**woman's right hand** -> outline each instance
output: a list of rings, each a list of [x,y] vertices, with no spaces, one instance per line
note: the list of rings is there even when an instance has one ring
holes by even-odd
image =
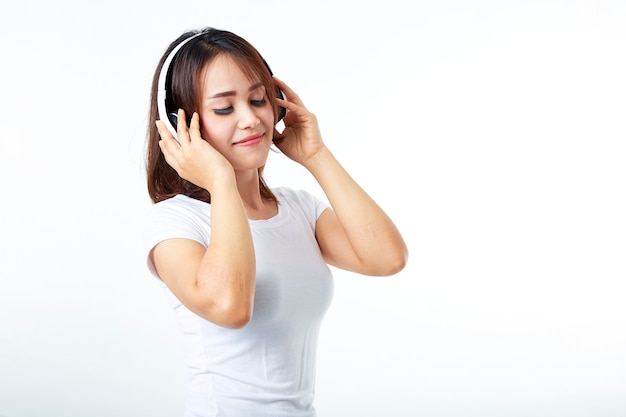
[[[158,120],[156,126],[161,137],[159,145],[167,163],[177,172],[180,177],[211,192],[214,182],[226,178],[234,180],[234,172],[232,166],[227,159],[206,141],[202,138],[200,130],[199,115],[194,112],[189,127],[184,123],[178,123],[177,130],[178,141],[173,137],[162,121]],[[184,110],[180,109],[178,113],[178,121],[186,121],[186,116]]]

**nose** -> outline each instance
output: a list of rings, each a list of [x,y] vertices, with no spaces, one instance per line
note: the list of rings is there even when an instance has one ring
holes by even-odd
[[[260,119],[257,115],[254,108],[250,105],[240,106],[240,111],[238,123],[238,127],[241,129],[247,129],[256,127],[260,123]]]

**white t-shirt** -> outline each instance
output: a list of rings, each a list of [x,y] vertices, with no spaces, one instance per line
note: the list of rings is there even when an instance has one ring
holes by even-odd
[[[297,191],[287,188],[272,189],[279,200],[278,215],[266,220],[250,220],[257,264],[256,290],[252,320],[242,329],[229,329],[215,325],[191,312],[163,285],[164,290],[182,331],[184,353],[189,371],[188,398],[185,417],[238,416],[281,417],[316,416],[313,405],[318,335],[322,319],[331,302],[333,291],[333,281],[331,272],[321,255],[315,236],[315,222],[328,205],[305,191]],[[183,195],[154,204],[148,212],[146,227],[146,249],[148,253],[157,243],[170,238],[188,238],[199,242],[206,247],[209,243],[211,231],[210,205]],[[154,266],[148,261],[150,272],[155,273]]]

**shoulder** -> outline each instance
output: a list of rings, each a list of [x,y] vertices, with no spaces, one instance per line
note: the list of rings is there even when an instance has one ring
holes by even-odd
[[[173,197],[153,204],[151,209],[154,211],[181,210],[196,210],[200,209],[204,207],[209,207],[210,205],[204,202],[187,196],[182,194],[179,194]]]
[[[306,190],[300,189],[296,189],[288,187],[275,187],[277,188],[272,188],[272,190],[279,200],[286,200],[291,202],[304,203],[310,203],[316,200],[316,198],[313,194]]]
[[[147,216],[150,221],[156,218],[181,217],[179,216],[194,217],[203,217],[204,215],[208,216],[210,212],[210,204],[194,199],[184,195],[177,195],[177,196],[155,203],[148,209]]]
[[[169,199],[161,201],[150,206],[147,211],[143,220],[144,224],[144,234],[148,236],[150,244],[168,238],[179,237],[190,238],[206,244],[210,233],[210,204],[182,195],[178,195]]]
[[[272,189],[278,200],[280,205],[299,210],[316,220],[327,207],[329,207],[328,203],[314,195],[310,192],[306,190],[289,188],[290,187],[278,187]]]

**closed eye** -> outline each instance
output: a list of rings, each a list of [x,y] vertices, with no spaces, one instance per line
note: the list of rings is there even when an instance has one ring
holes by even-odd
[[[258,100],[251,100],[251,104],[255,106],[260,107],[264,106],[267,102],[264,96],[262,99]]]
[[[233,105],[228,107],[213,110],[215,114],[220,115],[226,115],[231,114],[234,110]],[[250,101],[251,105],[255,106],[256,107],[262,107],[266,105],[267,101],[265,97],[262,98],[257,100],[252,100]]]
[[[218,115],[226,115],[232,113],[234,109],[232,108],[234,107],[230,106],[229,107],[221,109],[214,109],[214,113]]]

